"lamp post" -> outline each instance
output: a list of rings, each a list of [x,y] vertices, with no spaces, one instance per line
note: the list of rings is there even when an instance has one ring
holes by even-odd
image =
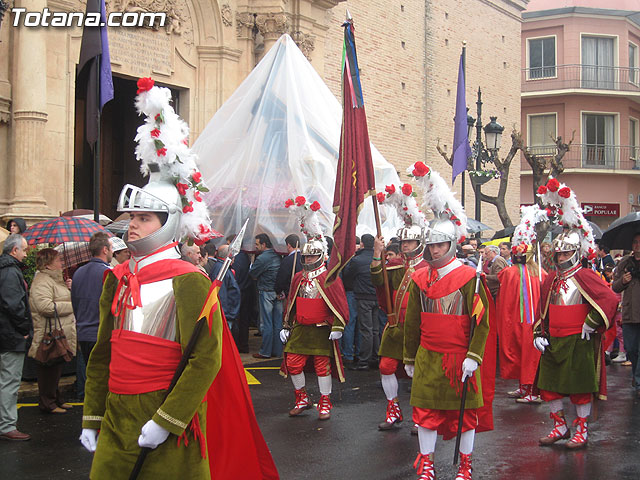
[[[467,119],[469,138],[471,138],[472,129],[475,122],[476,132],[476,138],[472,146],[472,158],[475,159],[475,175],[470,174],[470,180],[475,186],[475,219],[481,222],[481,185],[488,181],[491,177],[481,175],[487,162],[491,162],[496,158],[501,142],[501,138],[504,127],[497,123],[497,117],[490,117],[490,123],[484,126],[485,138],[485,143],[482,142],[482,133],[483,127],[481,117],[482,112],[481,89],[478,87],[477,100],[477,119],[474,120],[469,114]]]

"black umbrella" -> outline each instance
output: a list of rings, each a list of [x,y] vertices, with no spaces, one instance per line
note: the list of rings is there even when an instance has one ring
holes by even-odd
[[[471,218],[467,218],[467,233],[472,234],[478,233],[482,231],[489,230],[492,228],[483,223]]]
[[[598,241],[602,238],[603,232],[601,228],[596,224],[590,221],[588,222],[592,229],[593,233],[594,239]],[[554,237],[558,235],[563,231],[564,227],[561,225],[555,225],[551,230],[552,236]]]
[[[611,249],[615,249],[630,250],[632,245],[633,238],[636,234],[640,234],[640,212],[632,212],[624,217],[620,218],[613,222],[610,226],[604,233],[599,243],[603,244]]]
[[[510,226],[498,231],[493,235],[492,240],[502,238],[508,237],[512,236],[515,230],[516,226]]]

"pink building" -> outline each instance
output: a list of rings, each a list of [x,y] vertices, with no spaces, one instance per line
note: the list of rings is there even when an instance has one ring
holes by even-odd
[[[523,15],[522,34],[522,131],[526,144],[534,154],[553,154],[556,150],[552,139],[559,135],[566,141],[573,137],[571,148],[564,158],[565,172],[560,179],[574,189],[589,219],[605,229],[616,218],[640,209],[640,15],[637,0],[532,0]],[[533,203],[533,193],[531,169],[523,157],[521,179],[521,203]]]

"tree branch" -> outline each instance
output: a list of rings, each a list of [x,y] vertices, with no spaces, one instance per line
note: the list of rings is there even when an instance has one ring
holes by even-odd
[[[440,139],[438,137],[436,148],[438,152],[445,160],[448,164],[448,165],[452,166],[453,165],[453,161],[452,157],[449,157],[441,148],[439,144]]]

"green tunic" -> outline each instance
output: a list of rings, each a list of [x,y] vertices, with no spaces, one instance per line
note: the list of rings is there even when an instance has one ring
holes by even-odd
[[[458,410],[460,406],[460,396],[452,386],[442,367],[443,353],[428,350],[420,345],[421,301],[421,289],[412,281],[409,290],[409,299],[405,319],[404,356],[403,363],[415,366],[410,403],[414,407],[444,410]],[[476,327],[466,357],[474,360],[481,364],[484,353],[485,344],[489,333],[489,312],[487,307],[480,322]],[[482,389],[479,368],[474,374],[478,388],[477,393],[469,387],[466,399],[465,409],[478,408],[483,406]],[[465,313],[472,311],[476,279],[473,278],[460,289],[464,299]],[[480,288],[479,293],[484,305],[489,305],[485,288]]]
[[[187,478],[192,479],[210,479],[209,462],[201,457],[200,445],[189,429],[187,436],[188,445],[177,446],[177,440],[197,412],[202,432],[206,436],[206,403],[201,402],[221,366],[222,322],[219,309],[212,319],[212,332],[205,326],[197,343],[192,357],[173,391],[164,401],[165,390],[135,395],[121,395],[108,392],[109,367],[111,354],[110,340],[115,320],[110,310],[117,283],[114,275],[109,275],[105,282],[100,302],[100,323],[97,341],[88,363],[82,428],[100,429],[90,476],[92,480],[128,478],[140,451],[137,441],[142,427],[150,418],[171,433],[166,441],[150,452],[138,478],[161,479]],[[185,349],[208,293],[210,281],[197,272],[174,277],[172,282],[176,308],[176,341]]]
[[[379,357],[388,357],[402,361],[403,357],[404,323],[397,322],[394,326],[386,325],[383,331],[382,337],[378,353]],[[405,268],[401,265],[387,268],[389,285],[393,291],[397,291],[405,275]],[[384,282],[382,272],[382,265],[371,267],[371,276],[373,285],[377,287],[383,286]]]
[[[599,388],[596,366],[596,359],[600,349],[600,336],[594,333],[589,340],[583,340],[580,333],[563,337],[550,337],[548,346],[540,359],[537,387],[541,389],[564,394],[586,393],[598,392]],[[604,325],[604,321],[597,309],[591,309],[584,322],[596,329]],[[541,335],[542,323],[538,323],[535,333],[536,337]]]

